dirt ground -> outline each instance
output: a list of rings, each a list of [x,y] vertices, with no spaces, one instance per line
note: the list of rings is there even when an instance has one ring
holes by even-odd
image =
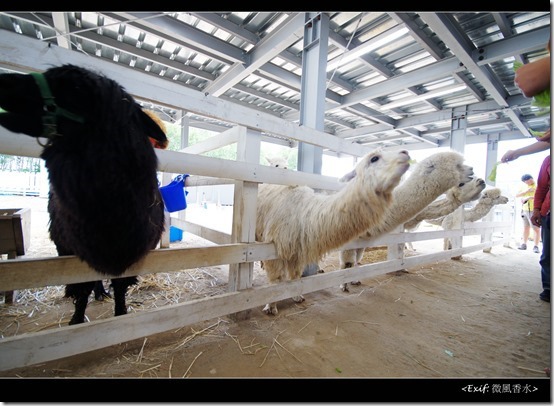
[[[541,290],[539,255],[511,247],[497,245],[488,253],[480,251],[464,255],[461,260],[449,260],[390,273],[366,280],[344,293],[337,287],[305,295],[306,301],[298,304],[290,300],[280,302],[278,316],[266,316],[259,307],[252,310],[250,319],[239,321],[226,317],[207,321],[175,330],[62,359],[31,366],[0,372],[0,377],[181,378],[263,377],[348,378],[545,377],[545,368],[551,367],[551,305],[538,299]],[[139,285],[128,292],[129,312],[226,292],[227,266],[221,266],[143,277]],[[20,291],[18,301],[12,305],[0,303],[0,330],[3,337],[67,325],[74,305],[63,297],[63,287]],[[45,199],[19,201],[3,196],[0,200],[0,207],[32,207],[32,242],[27,257],[55,254],[52,244],[45,238],[47,217]],[[86,313],[90,320],[112,316],[113,301],[95,302],[92,297]],[[436,240],[436,244],[415,242],[413,256],[435,251],[442,248],[442,241]],[[364,263],[385,260],[386,250],[365,250]],[[336,253],[328,257],[319,265],[326,273],[338,268]],[[254,286],[266,284],[265,276],[256,264]],[[194,238],[185,232],[185,240],[171,247],[194,244]]]

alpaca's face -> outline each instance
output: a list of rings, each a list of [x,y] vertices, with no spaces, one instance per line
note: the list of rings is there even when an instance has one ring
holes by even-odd
[[[393,188],[397,186],[405,172],[409,169],[410,157],[407,151],[403,150],[394,152],[377,150],[366,155],[357,165],[355,169],[355,177],[360,179],[365,183],[372,185],[375,191],[384,193],[391,192]]]
[[[425,179],[425,182],[431,184],[437,184],[447,190],[460,184],[470,182],[473,178],[474,173],[473,168],[463,163],[464,158],[461,154],[451,151],[440,152],[430,156],[419,163],[410,178],[418,179]]]
[[[283,158],[279,157],[266,157],[267,162],[268,160],[269,165],[278,168],[284,169],[288,169],[288,165],[287,161]]]
[[[485,188],[486,184],[484,180],[480,178],[475,178],[468,182],[462,182],[457,186],[450,189],[448,193],[452,193],[452,197],[461,202],[466,203],[478,199],[482,192]]]
[[[498,188],[491,188],[493,189],[489,189],[483,192],[481,198],[484,199],[497,199],[501,197],[501,190]]]
[[[494,200],[495,202],[495,204],[505,204],[510,200],[506,197],[504,196],[500,196]]]

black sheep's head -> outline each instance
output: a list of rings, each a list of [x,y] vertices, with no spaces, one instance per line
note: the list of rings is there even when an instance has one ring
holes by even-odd
[[[52,139],[54,135],[87,135],[94,127],[96,136],[102,134],[112,134],[114,128],[123,128],[131,126],[146,136],[167,145],[167,138],[160,126],[144,113],[139,104],[115,81],[84,68],[73,65],[64,65],[46,70],[41,79],[43,87],[34,75],[12,73],[0,74],[0,107],[5,111],[0,113],[0,124],[9,130],[35,137],[45,136]],[[45,92],[51,94],[51,98],[45,96]]]

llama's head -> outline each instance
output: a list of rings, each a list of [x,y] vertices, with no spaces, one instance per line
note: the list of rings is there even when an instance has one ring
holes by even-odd
[[[94,131],[95,137],[101,138],[104,132],[106,138],[111,136],[119,128],[132,126],[137,131],[126,131],[130,134],[145,134],[161,143],[167,143],[166,136],[158,124],[145,114],[138,103],[115,81],[86,69],[72,65],[65,65],[51,68],[42,73],[22,74],[12,73],[0,74],[0,107],[5,111],[0,113],[0,124],[12,132],[22,133],[34,137],[47,137],[50,145],[70,135],[86,137]],[[77,142],[74,138],[68,142]],[[107,139],[100,141],[111,141]]]
[[[284,169],[288,169],[288,164],[285,158],[279,157],[266,157],[266,159],[270,166],[279,168]]]
[[[371,185],[374,191],[379,194],[384,193],[384,194],[391,193],[394,188],[398,185],[403,175],[410,168],[410,157],[407,151],[403,150],[399,151],[384,151],[379,149],[366,154],[358,163],[354,169],[356,182],[362,182],[367,185]]]
[[[479,203],[490,205],[505,204],[510,200],[506,197],[501,195],[501,190],[498,188],[492,188],[484,191],[479,199]]]
[[[478,199],[485,188],[486,184],[484,180],[480,178],[475,178],[468,182],[461,182],[456,186],[449,189],[446,193],[447,198],[451,201],[456,201],[462,204]]]
[[[472,180],[474,174],[472,167],[464,164],[464,157],[460,153],[453,151],[437,152],[418,163],[411,174],[409,179],[416,179],[417,185],[413,186],[419,188],[421,193],[435,198],[449,189],[462,183],[466,183]]]
[[[485,190],[482,194],[481,199],[497,199],[501,194],[501,190],[498,188],[492,188]]]

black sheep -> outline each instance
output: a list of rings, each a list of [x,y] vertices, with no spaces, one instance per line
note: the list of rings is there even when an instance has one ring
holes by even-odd
[[[0,124],[11,131],[47,139],[41,154],[49,173],[50,187],[48,209],[50,216],[49,232],[59,255],[75,255],[105,277],[112,279],[115,299],[115,316],[127,314],[125,296],[128,287],[138,281],[136,277],[116,278],[143,259],[158,243],[164,230],[164,204],[158,187],[157,172],[158,161],[152,145],[156,143],[167,144],[166,134],[118,83],[104,76],[74,65],[64,65],[46,70],[43,74],[0,74],[0,107],[6,111],[0,113]],[[74,298],[75,312],[68,324],[77,324],[85,321],[85,310],[95,281],[66,285],[66,296]]]

